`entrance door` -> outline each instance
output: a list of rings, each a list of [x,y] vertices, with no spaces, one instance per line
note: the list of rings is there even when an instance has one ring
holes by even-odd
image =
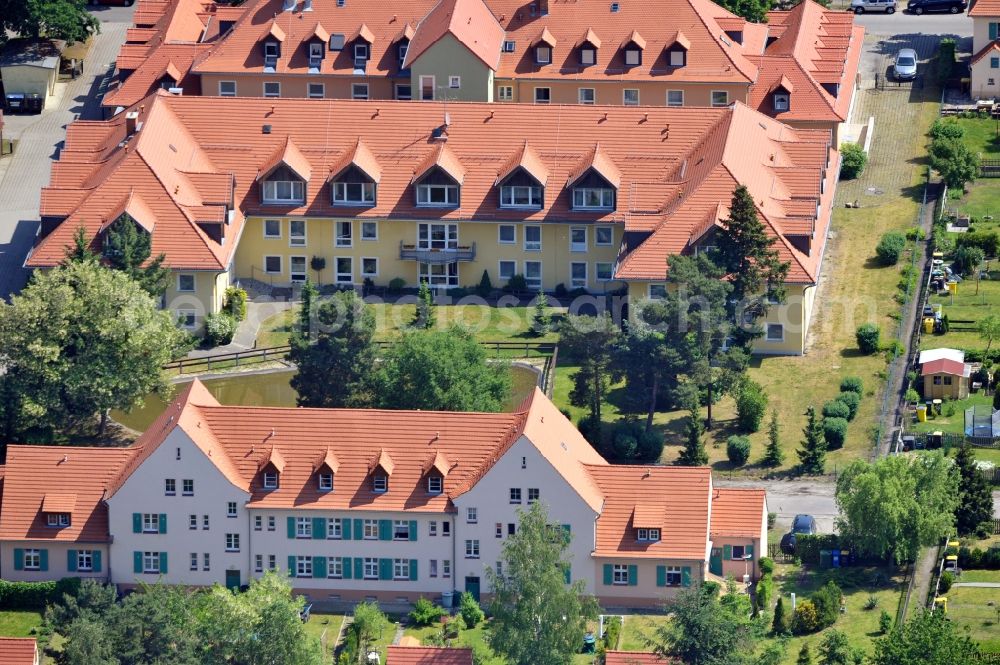
[[[240,571],[238,570],[225,570],[225,586],[229,589],[239,589],[241,584]]]
[[[720,548],[712,548],[710,556],[709,571],[713,574],[721,576],[722,574],[722,553]]]
[[[465,579],[465,591],[471,594],[478,603],[480,599],[480,578],[477,576],[467,576]]]

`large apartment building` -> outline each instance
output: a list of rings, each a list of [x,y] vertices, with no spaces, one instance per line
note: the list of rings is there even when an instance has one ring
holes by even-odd
[[[625,289],[632,301],[664,294],[667,256],[710,249],[738,184],[746,184],[783,260],[790,262],[786,302],[770,309],[756,351],[772,354],[802,354],[824,248],[840,158],[826,130],[794,129],[740,103],[716,109],[467,103],[187,97],[159,91],[130,112],[102,122],[73,122],[41,202],[42,230],[26,266],[45,269],[59,264],[81,225],[99,252],[107,225],[126,213],[152,238],[152,249],[174,273],[164,302],[195,332],[208,314],[219,310],[227,285],[250,281],[263,288],[283,287],[311,279],[348,288],[368,282],[381,287],[398,277],[412,287],[424,281],[441,290],[478,284],[484,272],[497,287],[522,274],[530,290],[583,289],[596,294]],[[326,260],[323,271],[312,271],[312,256]]]
[[[689,585],[726,575],[755,577],[767,544],[767,511],[763,490],[725,490],[712,487],[711,468],[609,465],[539,390],[519,412],[493,414],[222,406],[195,380],[132,446],[121,449],[9,445],[0,506],[0,572],[6,580],[41,580],[73,575],[98,577],[127,588],[142,582],[239,586],[271,569],[291,576],[294,589],[315,603],[354,602],[373,597],[384,603],[402,603],[464,591],[488,596],[487,567],[497,568],[503,543],[518,527],[517,511],[539,500],[570,541],[571,566],[565,572],[566,581],[583,580],[605,607],[653,607]]]
[[[194,0],[143,0],[163,13],[153,30],[145,25],[132,32],[119,60],[123,90],[104,100],[108,109],[123,109],[138,100],[134,92],[162,79],[189,94],[274,98],[409,99],[512,103],[724,107],[737,100],[794,126],[829,129],[836,140],[853,102],[864,32],[850,13],[827,10],[811,0],[806,0],[790,10],[769,12],[767,24],[750,23],[709,0],[583,0],[571,3],[557,0],[414,0],[404,3],[373,3],[350,0],[257,0],[235,8]],[[138,14],[148,23],[153,10]],[[129,66],[138,68],[131,83]]]

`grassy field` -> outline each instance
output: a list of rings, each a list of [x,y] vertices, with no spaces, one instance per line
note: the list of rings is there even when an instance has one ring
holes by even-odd
[[[643,651],[648,650],[647,641],[655,637],[657,628],[670,621],[669,616],[657,615],[626,615],[620,639],[619,649],[625,651]]]
[[[983,651],[1000,651],[1000,588],[953,587],[947,594],[948,602],[947,615],[954,623],[969,630],[970,637],[979,642]],[[1000,571],[974,570],[966,570],[961,574],[960,582],[991,582],[1000,583]]]
[[[928,419],[924,422],[912,421],[912,430],[918,432],[932,432],[937,431],[961,434],[964,430],[964,413],[966,409],[972,406],[992,405],[992,396],[987,396],[982,392],[977,392],[962,400],[958,400],[942,405],[942,415],[928,414]]]
[[[1000,281],[982,280],[977,284],[974,280],[968,280],[958,284],[958,293],[954,295],[932,295],[929,299],[929,303],[942,305],[942,314],[947,315],[952,327],[947,334],[922,335],[920,345],[922,349],[945,347],[967,349],[984,349],[986,344],[975,329],[977,322],[989,314],[1000,313]],[[990,261],[991,267],[995,271],[1000,270],[997,261]],[[972,328],[968,330],[955,330],[956,327]],[[967,321],[972,323],[954,323],[960,321]]]
[[[43,618],[41,612],[25,611],[0,611],[0,636],[5,637],[26,637],[33,636],[41,626]]]
[[[553,332],[538,337],[529,332],[534,310],[530,307],[513,307],[497,308],[475,305],[442,305],[435,308],[436,326],[440,329],[446,329],[456,324],[471,330],[478,341],[554,342],[558,340],[558,334]],[[377,303],[370,305],[376,320],[376,339],[385,340],[394,338],[407,328],[414,317],[415,304],[403,304]],[[257,337],[257,347],[269,347],[287,344],[298,316],[299,306],[270,317],[262,322]],[[552,308],[553,319],[558,320],[564,310]]]
[[[304,624],[305,630],[308,635],[317,639],[323,644],[325,654],[332,656],[337,645],[336,641],[345,616],[341,614],[329,614],[311,613],[309,621]]]
[[[956,118],[957,123],[965,130],[964,141],[971,150],[985,158],[1000,159],[1000,124],[993,118]]]

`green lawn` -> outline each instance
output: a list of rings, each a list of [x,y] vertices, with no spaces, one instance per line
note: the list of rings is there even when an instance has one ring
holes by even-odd
[[[1000,182],[995,178],[983,178],[971,184],[969,193],[962,196],[957,205],[949,203],[949,209],[954,206],[962,213],[966,214],[979,219],[973,224],[973,229],[978,232],[985,232],[996,231],[1000,223]],[[981,219],[985,216],[992,216],[993,220]]]
[[[40,612],[26,611],[0,611],[0,636],[7,637],[29,637],[34,635],[40,627],[44,618]]]
[[[958,293],[954,295],[932,295],[929,299],[930,304],[940,304],[944,315],[948,316],[952,328],[945,335],[926,334],[921,337],[920,349],[945,347],[967,349],[983,349],[986,345],[976,330],[976,323],[987,315],[1000,312],[1000,281],[982,280],[977,285],[975,280],[968,280],[958,284]],[[992,268],[993,272],[1000,271],[1000,265],[996,260],[988,262],[987,270]],[[968,328],[968,330],[955,330],[959,327]],[[998,192],[1000,192],[1000,182],[998,182]],[[972,323],[956,323],[966,321]]]
[[[984,651],[1000,651],[1000,588],[953,587],[947,594],[948,602],[947,613],[949,618],[958,625],[969,630],[969,636],[978,642]],[[1000,582],[1000,571],[963,571],[960,582],[983,581]]]
[[[307,634],[319,640],[324,647],[324,653],[332,656],[337,645],[336,641],[345,616],[341,614],[323,614],[312,612],[309,621],[304,624],[305,630]]]
[[[957,123],[965,130],[964,142],[974,153],[979,153],[985,158],[1000,159],[1000,132],[998,128],[1000,124],[993,118],[956,118]]]
[[[442,305],[435,308],[436,326],[440,329],[446,329],[456,324],[471,330],[478,341],[558,342],[558,334],[554,332],[539,336],[528,333],[534,312],[533,307],[508,307],[500,308],[476,305]],[[402,304],[377,303],[368,306],[372,309],[376,322],[376,339],[383,340],[394,338],[407,328],[414,317],[415,304]],[[276,314],[262,322],[257,339],[257,347],[269,347],[287,344],[300,309],[297,305],[292,309]],[[555,321],[562,316],[566,308],[550,308]]]
[[[926,422],[917,422],[915,417],[911,419],[913,432],[932,432],[937,431],[960,434],[964,431],[964,414],[966,409],[972,406],[992,405],[992,396],[987,396],[982,391],[972,394],[966,399],[949,402],[942,405],[942,415],[929,413]]]
[[[670,618],[664,615],[626,615],[618,649],[625,651],[649,651],[647,641],[655,637],[657,628],[669,622]]]
[[[474,628],[463,631],[459,634],[457,641],[453,646],[475,647],[478,645],[486,646],[486,640],[485,635],[488,622],[482,622]],[[440,626],[436,624],[435,625],[424,627],[409,626],[405,628],[404,635],[414,637],[426,645],[428,637],[440,631]],[[487,661],[485,665],[503,665],[502,659],[495,657]]]

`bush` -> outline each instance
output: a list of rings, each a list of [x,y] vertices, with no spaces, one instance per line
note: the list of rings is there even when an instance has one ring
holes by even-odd
[[[664,444],[663,434],[654,428],[646,431],[644,423],[634,418],[623,418],[615,423],[612,445],[617,456],[621,461],[639,460],[645,462],[656,462],[661,456]]]
[[[411,622],[418,626],[429,626],[439,621],[447,612],[443,609],[424,597],[420,597],[414,604],[413,608],[408,615]]]
[[[504,286],[504,290],[508,292],[522,293],[528,291],[528,287],[525,276],[521,274],[515,274],[509,279],[508,283]]]
[[[231,315],[227,312],[209,313],[205,318],[206,332],[206,340],[213,346],[218,346],[228,344],[232,341],[238,326],[238,321]]]
[[[853,376],[849,376],[842,379],[840,386],[841,392],[855,392],[859,397],[863,396],[863,380],[859,377]]]
[[[770,611],[771,605],[771,600],[774,595],[774,583],[773,578],[769,575],[763,575],[756,585],[755,594],[755,610],[758,614],[762,612]]]
[[[938,592],[943,595],[949,591],[954,582],[954,575],[949,571],[944,571],[940,576]]]
[[[876,609],[879,605],[879,597],[873,594],[869,594],[864,605],[863,609],[870,611]]]
[[[825,628],[833,625],[839,615],[843,597],[843,593],[836,583],[830,580],[818,590],[811,595],[809,599],[815,607],[821,628]]]
[[[907,229],[905,235],[907,240],[912,241],[920,241],[925,240],[926,234],[923,228],[917,226]]]
[[[880,263],[885,266],[891,266],[897,264],[906,245],[906,239],[904,235],[897,231],[890,231],[883,234],[875,250]]]
[[[485,617],[484,613],[475,599],[470,592],[463,592],[460,599],[459,612],[466,625],[470,629],[475,628]]]
[[[823,407],[822,413],[825,418],[842,418],[846,420],[850,414],[850,408],[844,402],[837,400],[826,402]]]
[[[794,614],[792,624],[792,630],[795,634],[802,635],[813,633],[817,631],[821,628],[821,624],[817,610],[814,604],[809,600],[803,600],[798,602]]]
[[[487,270],[484,269],[481,279],[476,289],[477,294],[483,297],[488,297],[493,290],[492,283]]]
[[[847,406],[848,410],[847,420],[852,421],[858,412],[861,399],[858,393],[851,391],[844,391],[837,396],[836,400]]]
[[[767,408],[768,398],[762,387],[754,381],[747,379],[744,383],[736,398],[737,422],[740,429],[746,432],[754,432],[758,431]]]
[[[621,616],[611,616],[605,622],[605,631],[603,638],[607,650],[615,650],[617,647],[622,628]]]
[[[577,429],[586,440],[595,447],[600,447],[602,440],[602,426],[600,422],[588,415],[584,415],[577,423]]]
[[[795,554],[803,563],[818,564],[820,561],[820,550],[839,548],[839,540],[836,534],[817,534],[813,535],[801,534],[796,535],[795,550]]]
[[[871,323],[867,323],[860,326],[856,329],[856,338],[858,347],[861,352],[866,355],[871,355],[877,353],[880,347],[880,337],[881,331],[878,325]]]
[[[762,576],[763,575],[772,575],[775,569],[775,565],[773,559],[769,557],[763,557],[758,561]]]
[[[884,635],[888,633],[892,629],[893,620],[891,616],[887,611],[883,609],[880,615],[879,622],[879,632]]]
[[[65,593],[74,596],[78,594],[81,582],[81,578],[63,578],[57,581],[28,582],[0,580],[0,607],[9,610],[44,610],[46,605],[61,601]]]
[[[845,418],[835,417],[823,418],[822,424],[828,448],[831,450],[842,448],[845,442],[848,426],[848,422]]]
[[[240,287],[230,286],[225,290],[225,300],[224,309],[238,321],[242,321],[246,319],[247,311],[247,302],[248,296],[246,291]]]
[[[963,234],[959,234],[955,242],[956,248],[969,247],[973,247],[981,249],[986,257],[992,257],[997,256],[1000,251],[1000,236],[994,232],[982,232],[973,231]]]
[[[841,144],[840,149],[842,159],[841,166],[841,177],[845,179],[854,179],[862,173],[867,163],[868,155],[861,146],[856,143],[846,142]]]
[[[978,267],[983,261],[985,257],[985,252],[978,247],[964,246],[966,247],[960,247],[955,251],[953,259],[953,269],[963,277],[967,277],[975,273]]]
[[[951,139],[955,140],[960,139],[964,136],[964,128],[953,118],[939,118],[934,121],[928,133],[932,139]]]
[[[749,439],[745,436],[730,436],[727,441],[727,456],[730,462],[735,466],[743,466],[749,460],[751,445]]]
[[[390,280],[388,284],[388,290],[390,293],[397,294],[401,292],[405,288],[406,284],[406,280],[400,277],[397,277]]]

